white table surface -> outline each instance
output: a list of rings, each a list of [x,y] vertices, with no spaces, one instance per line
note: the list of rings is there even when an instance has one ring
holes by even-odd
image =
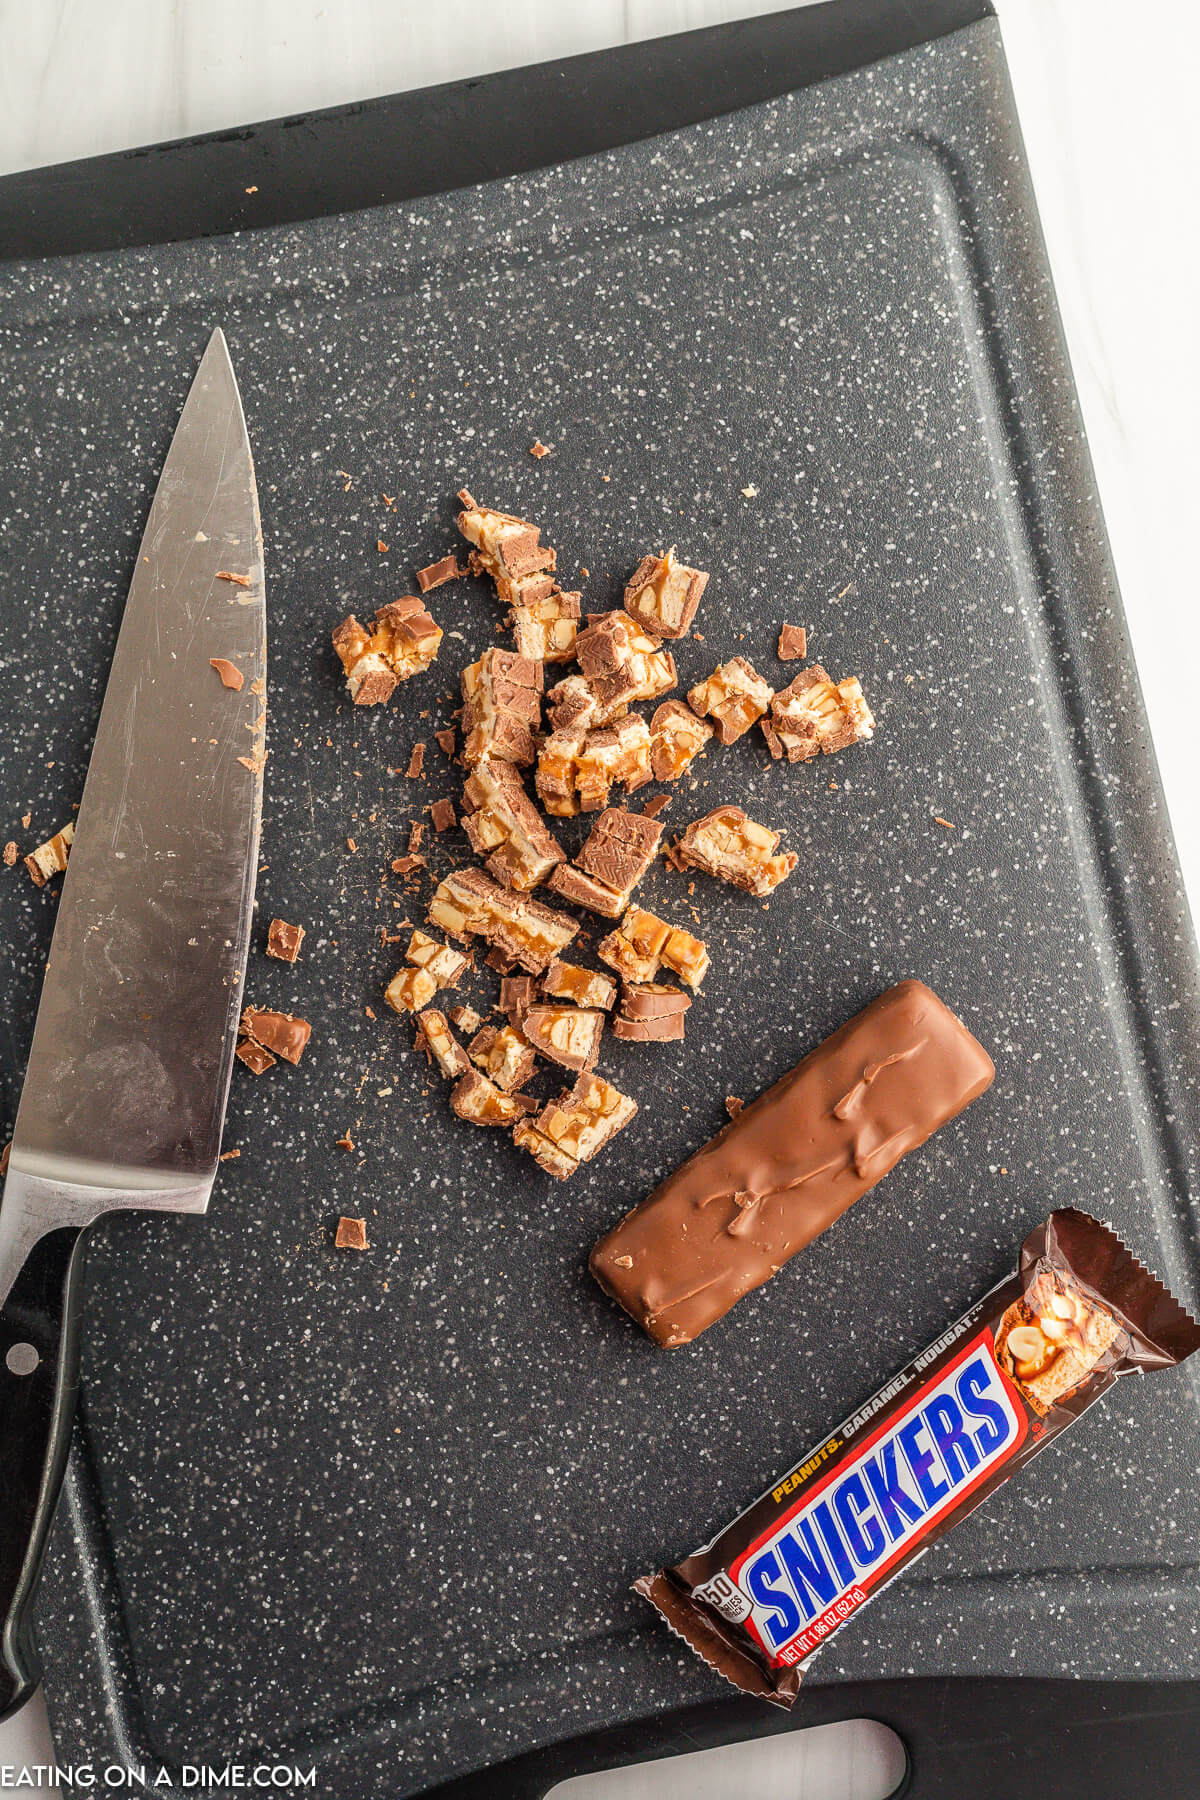
[[[1196,10],[1185,0],[1146,0],[1136,10],[1117,0],[997,0],[1057,288],[1166,793],[1193,909],[1200,910],[1200,793],[1193,721],[1200,703],[1200,626],[1193,524],[1200,485],[1200,361],[1196,353],[1195,299],[1200,283],[1196,201],[1200,179],[1195,120]],[[774,10],[753,0],[400,0],[0,0],[0,173],[294,113]],[[751,1746],[753,1762],[731,1765],[722,1755],[563,1787],[566,1800],[882,1800],[899,1777],[893,1746],[879,1727],[851,1723]],[[0,1768],[51,1760],[43,1710],[37,1702],[0,1730]]]

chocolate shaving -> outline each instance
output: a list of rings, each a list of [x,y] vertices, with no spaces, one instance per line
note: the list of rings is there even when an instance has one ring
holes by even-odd
[[[224,570],[216,571],[215,578],[231,583],[242,588],[250,588],[252,579],[246,575]]]
[[[440,798],[432,803],[430,807],[430,815],[435,831],[441,833],[451,829],[458,823],[453,802],[447,798]]]
[[[238,693],[244,685],[244,677],[242,673],[232,662],[224,658],[209,658],[210,665],[217,673],[224,687]]]
[[[417,584],[423,594],[448,582],[465,577],[468,571],[464,566],[460,565],[455,554],[451,554],[415,572]]]
[[[422,775],[426,745],[424,741],[418,741],[413,747],[405,773],[407,779],[417,779]]]

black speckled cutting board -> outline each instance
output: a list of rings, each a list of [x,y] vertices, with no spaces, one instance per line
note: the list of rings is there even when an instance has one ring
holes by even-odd
[[[1023,1233],[1058,1202],[1103,1214],[1194,1307],[1200,1285],[1189,1191],[1198,1126],[1196,958],[1031,199],[996,25],[987,20],[881,62],[672,135],[481,187],[240,236],[0,266],[2,830],[28,848],[62,823],[78,794],[132,560],[167,441],[211,326],[228,334],[256,454],[267,556],[271,711],[258,928],[247,996],[314,1022],[303,1065],[234,1079],[221,1177],[208,1218],[119,1217],[93,1234],[79,1428],[42,1604],[49,1698],[62,1762],[109,1744],[153,1765],[274,1758],[319,1764],[323,1794],[403,1796],[539,1745],[713,1698],[712,1679],[628,1594],[630,1578],[701,1540],[1008,1268]],[[658,868],[641,895],[709,940],[714,966],[679,1047],[608,1046],[602,1067],[642,1108],[610,1152],[560,1187],[494,1134],[461,1125],[380,994],[399,957],[379,936],[422,910],[388,871],[421,809],[460,780],[431,741],[455,705],[458,668],[491,641],[500,610],[482,582],[442,587],[430,600],[447,633],[439,662],[382,709],[354,710],[328,646],[333,623],[412,589],[412,570],[455,547],[453,492],[460,487],[540,522],[588,610],[611,606],[641,553],[670,544],[712,575],[693,640],[678,654],[684,685],[739,652],[780,686],[779,621],[801,622],[832,675],[859,674],[879,720],[874,744],[801,768],[772,765],[757,734],[707,756],[664,815],[670,829],[730,799],[784,831],[800,867],[768,904]],[[1168,1678],[1185,1672],[1199,1626],[1196,1390],[1187,1373],[1124,1385],[829,1646],[813,1683],[908,1675]],[[752,1096],[885,985],[926,978],[994,1054],[996,1086],[693,1349],[658,1352],[599,1294],[584,1266],[592,1239],[724,1120],[724,1095]],[[16,870],[0,883],[0,1121],[13,1117],[55,907]],[[294,968],[260,954],[276,913],[309,931]],[[332,1252],[336,1214],[366,1216],[370,1254]],[[466,855],[458,835],[434,841],[433,875]],[[430,744],[421,781],[402,775],[416,739]],[[467,991],[486,1011],[496,980],[481,970]]]

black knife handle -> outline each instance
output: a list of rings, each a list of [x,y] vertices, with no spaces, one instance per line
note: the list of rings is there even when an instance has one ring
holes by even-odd
[[[66,1462],[78,1390],[79,1312],[85,1233],[74,1227],[50,1232],[35,1245],[0,1315],[0,1722],[32,1694],[40,1673],[32,1638],[33,1606]]]

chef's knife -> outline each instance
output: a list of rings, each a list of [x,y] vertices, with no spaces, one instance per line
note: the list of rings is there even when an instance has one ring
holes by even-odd
[[[0,1718],[23,1701],[38,1678],[30,1631],[32,1605],[65,1464],[75,1400],[83,1234],[97,1216],[123,1208],[204,1212],[216,1173],[246,963],[258,850],[265,734],[265,595],[257,491],[238,389],[223,334],[216,330],[201,362],[162,470],[129,591],[80,806],[13,1136],[0,1222]],[[209,659],[222,661],[242,676],[241,688],[229,687]]]

